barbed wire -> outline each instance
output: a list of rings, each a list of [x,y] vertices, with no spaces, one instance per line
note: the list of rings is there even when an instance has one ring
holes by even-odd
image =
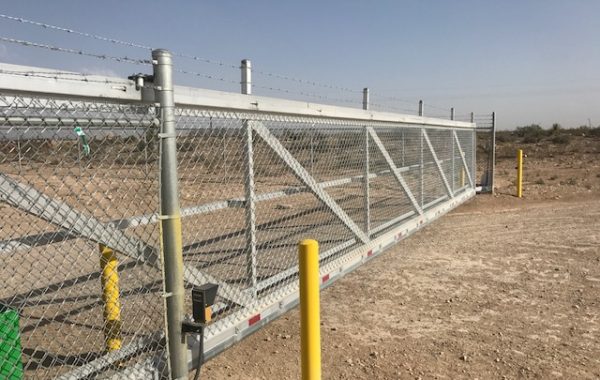
[[[76,35],[97,40],[125,46],[152,51],[153,47],[133,42],[112,38],[55,25],[41,22],[19,17],[12,16],[4,14],[0,14],[0,18],[32,25],[44,28]],[[297,78],[287,75],[273,73],[261,70],[251,69],[253,73],[266,76],[313,86],[355,93],[360,93],[361,91],[331,84],[325,84],[314,81]],[[171,52],[174,56],[178,57],[235,69],[240,69],[239,65],[188,54],[177,52]]]
[[[126,57],[119,57],[105,54],[101,54],[89,52],[83,50],[60,47],[52,45],[23,40],[0,36],[0,41],[16,44],[29,47],[43,48],[48,50],[72,54],[91,57],[99,59],[112,60],[121,63],[128,63],[142,65],[148,65],[152,64],[151,60]]]
[[[240,84],[240,82],[238,81],[233,80],[221,77],[214,76],[212,75],[188,70],[178,69],[174,69],[174,71],[180,73],[188,75],[191,75],[204,78],[218,81],[227,83]]]
[[[406,99],[396,97],[392,96],[390,96],[374,95],[378,97],[376,98],[388,100],[396,102],[399,102],[407,104],[413,105],[413,106],[418,104],[418,99],[417,101],[413,101]]]
[[[417,112],[417,110],[413,109],[408,109],[392,106],[376,103],[369,103],[369,107],[373,107],[386,111],[394,111],[407,112],[413,114]]]
[[[333,97],[300,91],[295,91],[276,87],[260,85],[253,84],[252,85],[253,88],[259,88],[268,90],[290,94],[305,96],[323,100],[332,101],[350,104],[362,104],[362,102],[358,100],[345,99],[341,98],[335,98]]]
[[[154,47],[138,43],[104,36],[28,19],[4,14],[0,14],[0,18],[36,26],[46,29],[53,30],[119,45],[151,51]],[[150,59],[141,59],[89,52],[84,50],[67,48],[18,39],[0,36],[0,41],[31,47],[35,47],[60,52],[79,55],[125,63],[148,65],[152,63]],[[256,74],[306,85],[357,94],[361,94],[362,90],[293,77],[288,75],[274,73],[254,68],[250,70]],[[338,98],[301,91],[297,91],[271,86],[264,86],[253,84],[253,87],[289,94],[294,94],[324,100],[355,104],[362,104],[359,100],[351,100]],[[179,52],[172,52],[173,56],[189,59],[196,61],[239,70],[239,65]],[[174,70],[180,73],[204,78],[221,82],[239,84],[239,82],[221,77],[190,70]],[[394,96],[379,96],[377,98],[414,105],[416,102]],[[443,107],[425,102],[425,107],[449,112],[450,107]],[[388,108],[402,111],[412,112],[416,111],[389,106]],[[54,71],[53,73],[47,75],[58,75]],[[72,72],[64,75],[74,75]]]
[[[31,77],[35,77],[60,80],[78,81],[92,83],[112,84],[127,85],[131,84],[131,82],[120,81],[104,80],[89,78],[89,74],[79,73],[63,72],[23,71],[16,71],[0,69],[0,74],[9,75]],[[60,75],[73,76],[71,77],[63,77]]]
[[[291,81],[303,84],[311,85],[312,86],[325,88],[338,90],[353,93],[362,93],[362,90],[358,90],[340,86],[330,84],[326,84],[308,80],[292,77],[287,75],[272,73],[260,70],[252,69],[252,73],[266,76],[284,80]]]
[[[44,28],[63,32],[110,43],[131,47],[152,51],[153,47],[137,43],[103,36],[54,25],[18,17],[2,14],[0,14],[0,18],[2,18],[27,24],[38,26]],[[232,64],[228,64],[221,61],[213,60],[197,56],[179,53],[173,53],[174,55],[185,58],[191,59],[221,66],[228,66],[234,68],[238,68],[238,66]]]

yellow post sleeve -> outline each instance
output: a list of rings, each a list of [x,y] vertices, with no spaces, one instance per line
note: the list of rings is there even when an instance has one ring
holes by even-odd
[[[517,191],[517,197],[521,198],[522,196],[523,174],[523,152],[520,148],[517,153],[517,179],[516,183]]]
[[[104,330],[106,350],[110,352],[120,349],[122,344],[121,335],[121,315],[119,288],[118,263],[116,255],[112,249],[101,244],[99,245],[101,256],[100,264],[101,268],[101,275],[102,297],[104,304]]]
[[[321,358],[320,335],[319,268],[319,249],[318,242],[314,240],[302,240],[299,245],[300,300],[301,328],[301,364],[302,380],[321,380]]]

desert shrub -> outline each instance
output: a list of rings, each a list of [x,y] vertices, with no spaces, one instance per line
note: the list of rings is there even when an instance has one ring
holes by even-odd
[[[524,143],[536,143],[542,140],[542,138],[546,135],[546,131],[538,124],[532,124],[527,126],[517,127],[515,133],[517,136],[522,138]]]
[[[600,137],[600,125],[599,127],[591,128],[589,132],[590,136]]]
[[[550,130],[551,134],[557,134],[563,130],[561,129],[563,129],[559,123],[554,123],[551,128]]]
[[[542,178],[538,178],[535,182],[535,184],[540,185],[544,185],[545,183],[545,182]]]
[[[555,180],[559,177],[557,175],[553,175],[548,179],[551,180]]]
[[[499,143],[503,143],[514,142],[516,136],[511,132],[507,131],[499,131],[497,132],[496,133],[496,142]]]
[[[558,144],[556,145],[563,144],[567,144],[570,142],[571,138],[571,136],[567,134],[559,134],[552,136],[551,140],[553,144]]]

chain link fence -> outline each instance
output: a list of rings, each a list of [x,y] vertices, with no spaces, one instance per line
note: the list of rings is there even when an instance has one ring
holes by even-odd
[[[414,120],[404,122],[351,117],[301,115],[290,112],[250,111],[223,105],[221,111],[213,105],[178,105],[173,109],[181,223],[185,319],[193,314],[189,289],[210,282],[220,285],[212,318],[205,335],[205,352],[211,357],[298,303],[297,242],[306,236],[319,241],[323,286],[473,196],[478,167],[475,163],[475,132],[471,124],[447,121],[427,125]],[[83,100],[73,96],[23,95],[0,90],[0,248],[4,265],[0,272],[5,285],[0,291],[1,316],[8,321],[3,327],[0,351],[1,377],[74,379],[167,376],[169,359],[165,335],[166,297],[161,254],[160,177],[162,139],[171,138],[160,131],[163,112],[159,103],[141,101]],[[190,354],[185,363],[192,368],[198,355],[198,337],[188,337]]]
[[[495,157],[495,135],[496,127],[495,112],[490,115],[479,115],[475,121],[477,125],[477,143],[476,147],[477,151],[476,169],[477,177],[477,186],[481,188],[481,192],[488,192],[493,193],[494,181]]]

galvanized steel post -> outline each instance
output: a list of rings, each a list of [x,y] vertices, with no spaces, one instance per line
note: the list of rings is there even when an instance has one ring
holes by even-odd
[[[247,59],[241,60],[241,93],[249,95],[252,94],[251,75],[251,61]]]
[[[474,114],[472,111],[470,114],[470,122],[473,123],[474,123]]]
[[[451,175],[452,180],[451,187],[452,191],[455,192],[456,190],[455,185],[456,181],[455,160],[455,149],[454,134],[454,130],[451,130],[450,133],[451,153],[452,160],[451,163],[452,163],[451,170],[452,170]]]
[[[364,211],[364,221],[365,225],[364,230],[367,237],[370,237],[370,188],[369,190],[370,184],[369,183],[370,179],[369,140],[369,133],[367,127],[364,127],[364,149],[365,153],[364,158],[364,176],[363,181],[364,203],[363,207]],[[368,111],[369,107],[369,89],[364,87],[363,92],[363,109]]]
[[[453,106],[450,110],[450,120],[454,120],[455,118],[455,110]]]
[[[419,100],[418,116],[424,116],[424,104],[423,100]]]
[[[421,128],[419,129],[420,133],[420,192],[421,194],[420,198],[421,202],[420,206],[423,207],[424,205],[424,183],[425,185],[424,176],[424,140],[423,133],[424,135],[424,130],[425,129]]]
[[[256,211],[255,192],[254,169],[253,140],[253,132],[250,120],[243,120],[244,147],[245,159],[245,211],[246,233],[246,276],[253,295],[256,296],[257,276],[257,270],[256,247],[257,243],[256,236]],[[251,94],[251,61],[246,59],[241,61],[242,93],[247,95]]]
[[[178,379],[187,379],[188,374],[187,361],[187,349],[182,332],[182,323],[184,316],[184,293],[181,222],[178,194],[178,184],[175,119],[174,114],[174,99],[172,73],[172,60],[171,53],[162,49],[152,50],[154,78],[155,99],[159,108],[160,132],[158,136],[160,143],[160,215],[161,245],[164,281],[164,294],[166,314],[166,336],[170,376],[173,380]]]

